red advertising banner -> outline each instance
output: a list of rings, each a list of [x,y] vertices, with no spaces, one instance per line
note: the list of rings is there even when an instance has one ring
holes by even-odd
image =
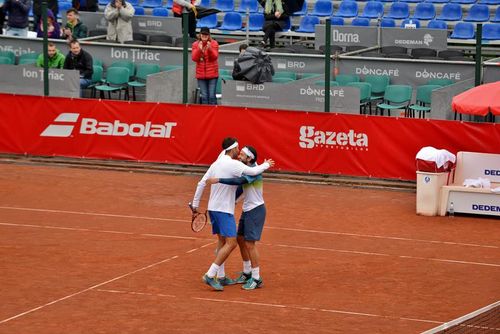
[[[325,113],[314,113],[214,106],[189,105],[27,96],[0,94],[0,152],[37,155],[116,159],[183,164],[209,165],[218,156],[223,137],[232,136],[237,138],[241,145],[252,145],[257,149],[259,162],[266,158],[273,158],[276,162],[275,169],[287,171],[335,174],[410,180],[415,180],[415,155],[423,146],[432,146],[453,152],[466,151],[500,153],[500,126],[492,123],[473,123]]]

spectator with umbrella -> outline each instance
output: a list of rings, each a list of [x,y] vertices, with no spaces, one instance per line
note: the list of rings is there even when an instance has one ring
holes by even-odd
[[[261,42],[261,47],[266,47],[269,39],[269,46],[274,49],[275,46],[275,35],[277,31],[282,31],[285,26],[286,26],[288,18],[288,13],[286,9],[286,2],[282,2],[282,0],[258,0],[260,4],[264,7],[264,18],[265,18],[263,26],[264,36]]]
[[[266,82],[271,82],[274,74],[274,68],[270,56],[266,52],[254,47],[247,47],[244,52],[241,52],[235,63],[235,68],[237,65],[239,69],[238,76],[239,80],[247,80],[255,84],[258,84]],[[234,78],[234,71],[233,76]]]
[[[218,64],[219,46],[218,42],[211,38],[210,31],[207,27],[202,27],[200,31],[199,39],[192,44],[192,59],[196,64],[196,76],[200,92],[201,104],[217,105],[216,94],[216,90],[219,73]]]

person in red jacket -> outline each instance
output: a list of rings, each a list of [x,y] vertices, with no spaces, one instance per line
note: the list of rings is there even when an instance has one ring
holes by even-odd
[[[204,26],[200,31],[199,39],[192,44],[192,59],[196,64],[196,76],[200,90],[201,104],[208,104],[213,105],[217,104],[216,97],[216,89],[218,77],[219,76],[218,65],[219,45],[217,41],[213,40],[210,35],[210,30]]]

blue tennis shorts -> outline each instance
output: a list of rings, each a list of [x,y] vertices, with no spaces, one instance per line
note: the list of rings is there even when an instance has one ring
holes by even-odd
[[[266,215],[266,209],[264,204],[263,204],[247,212],[243,212],[241,217],[239,221],[238,230],[238,235],[244,235],[244,240],[251,241],[260,241]]]
[[[215,211],[209,211],[209,215],[212,226],[212,234],[218,234],[225,237],[236,237],[236,224],[235,219],[233,214],[223,212]]]

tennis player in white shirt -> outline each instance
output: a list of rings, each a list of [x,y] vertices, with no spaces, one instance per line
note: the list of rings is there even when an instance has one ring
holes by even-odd
[[[235,202],[235,198],[237,186],[218,183],[212,184],[208,204],[209,215],[212,226],[212,233],[218,235],[218,251],[215,259],[207,272],[203,277],[203,281],[216,290],[223,291],[223,286],[216,276],[220,268],[237,245],[236,237],[237,235],[235,217],[234,219]],[[197,210],[206,184],[206,180],[210,178],[230,178],[239,177],[243,174],[253,176],[260,174],[274,165],[274,161],[270,159],[265,160],[263,164],[252,167],[250,167],[235,159],[239,156],[239,151],[237,139],[228,137],[224,139],[222,144],[223,150],[216,161],[210,166],[208,170],[199,182],[192,203],[194,210]]]

